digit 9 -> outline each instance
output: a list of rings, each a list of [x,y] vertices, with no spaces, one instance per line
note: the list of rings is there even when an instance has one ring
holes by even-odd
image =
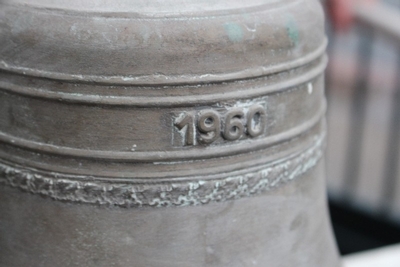
[[[204,110],[199,112],[198,129],[199,133],[198,138],[200,142],[207,144],[209,144],[213,142],[217,139],[218,139],[220,134],[221,128],[221,122],[219,114],[216,111],[212,110]]]

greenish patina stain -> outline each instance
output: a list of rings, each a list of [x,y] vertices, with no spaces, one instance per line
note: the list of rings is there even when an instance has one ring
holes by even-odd
[[[299,30],[296,21],[292,15],[287,15],[286,22],[286,27],[288,36],[293,43],[297,46],[299,42]]]
[[[243,31],[241,26],[235,23],[225,23],[224,26],[225,31],[232,42],[240,42],[243,38]]]

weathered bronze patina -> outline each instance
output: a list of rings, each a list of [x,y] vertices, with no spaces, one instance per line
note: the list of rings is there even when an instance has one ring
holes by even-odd
[[[4,0],[0,4],[0,267],[133,266],[137,267],[220,266],[339,267],[326,211],[323,162],[325,101],[323,87],[323,72],[326,64],[322,9],[317,0],[158,0],[153,1],[141,0]]]

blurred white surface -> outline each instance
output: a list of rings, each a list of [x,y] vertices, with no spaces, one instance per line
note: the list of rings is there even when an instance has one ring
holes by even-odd
[[[397,246],[392,246],[379,249],[351,255],[344,257],[343,262],[344,262],[343,267],[400,267],[400,245],[395,245]]]

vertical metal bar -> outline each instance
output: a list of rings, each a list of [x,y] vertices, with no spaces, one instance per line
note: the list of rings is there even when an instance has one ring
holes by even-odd
[[[325,72],[325,78],[324,76],[325,82],[325,94],[329,107],[329,103],[331,98],[330,96],[332,92],[332,88],[331,87],[333,79],[332,78],[332,63],[333,62],[329,61],[327,68]],[[336,42],[336,38],[335,33],[333,29],[333,27],[327,20],[326,27],[326,34],[327,32],[329,43],[328,41],[327,52],[328,56],[332,56],[334,53],[334,49]],[[328,111],[329,113],[329,108]]]
[[[400,46],[397,53],[397,72],[396,77],[395,90],[392,98],[391,115],[389,129],[389,137],[387,146],[388,150],[386,157],[386,161],[383,185],[382,200],[382,210],[384,214],[388,215],[392,208],[395,200],[396,189],[398,173],[399,172],[398,165],[400,155],[399,151],[400,139]]]
[[[325,72],[325,78],[324,76],[325,82],[325,96],[328,102],[328,106],[329,105],[333,88],[331,88],[333,81],[332,72],[333,74],[332,67],[332,62],[329,62],[327,68]],[[330,38],[329,44],[327,48],[327,52],[328,56],[332,56],[334,53],[334,49],[335,39],[333,33]]]
[[[371,65],[373,38],[373,31],[363,26],[360,30],[360,35],[357,58],[358,62],[358,72],[353,91],[350,123],[348,144],[347,151],[347,161],[345,169],[345,180],[344,197],[349,201],[355,200],[352,196],[357,188],[360,164],[363,138],[364,134],[364,128],[366,117],[366,99],[368,88],[368,79]]]

